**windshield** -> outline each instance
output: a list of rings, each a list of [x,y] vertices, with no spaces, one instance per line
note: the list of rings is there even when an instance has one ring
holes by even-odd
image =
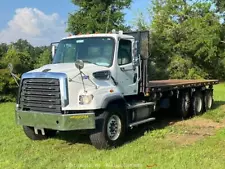
[[[90,38],[86,38],[66,39],[61,41],[58,46],[57,49],[53,62],[53,64],[60,63],[73,63],[77,60],[83,60],[84,62],[91,63],[101,66],[106,66],[108,67],[112,65],[113,56],[114,50],[114,39],[106,37],[88,37]]]

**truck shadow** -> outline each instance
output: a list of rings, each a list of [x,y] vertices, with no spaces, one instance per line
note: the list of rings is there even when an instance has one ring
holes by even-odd
[[[162,129],[168,126],[175,124],[175,123],[184,120],[173,115],[170,114],[172,113],[168,110],[162,110],[158,112],[157,113],[154,117],[156,117],[156,120],[152,122],[147,123],[140,125],[139,126],[134,128],[131,130],[129,130],[129,132],[126,138],[126,143],[129,143],[136,140],[137,139],[143,136],[144,136],[145,133],[150,132],[154,130],[157,130]]]
[[[161,110],[156,113],[155,113],[154,117],[156,117],[156,119],[155,121],[143,124],[129,131],[129,133],[127,137],[126,138],[126,143],[129,143],[143,136],[146,132],[150,132],[154,130],[157,130],[165,128],[165,127],[173,125],[178,122],[186,120],[176,116],[175,114],[170,111],[172,110],[165,109],[163,110]],[[221,106],[225,105],[225,101],[215,101],[213,105],[212,110],[213,110],[220,107]],[[194,117],[191,117],[188,119],[192,119]]]
[[[91,145],[90,138],[89,140],[89,135],[87,133],[76,131],[67,131],[65,132],[59,132],[57,135],[56,139],[59,139],[65,141],[70,145],[76,144],[79,143],[83,144],[87,144]]]
[[[126,135],[124,144],[127,144],[135,140],[144,135],[145,132],[149,132],[153,130],[161,129],[178,121],[179,121],[183,120],[175,117],[171,117],[168,112],[169,111],[164,110],[157,113],[157,116],[155,121],[139,125],[138,127],[134,127],[132,130],[128,130],[127,134]],[[86,144],[91,145],[91,141],[90,141],[88,133],[76,131],[69,131],[65,132],[59,132],[57,135],[56,139],[59,139],[67,142],[68,145],[79,144]]]
[[[154,114],[154,117],[156,117],[156,119],[155,121],[139,125],[138,127],[134,127],[133,129],[128,131],[125,138],[125,143],[123,144],[128,144],[143,136],[146,132],[150,132],[154,130],[158,130],[174,124],[178,122],[185,120],[181,118],[179,118],[175,115],[169,110],[167,109],[163,109],[165,110],[161,110]],[[69,131],[71,132],[59,132],[56,138],[62,140],[66,141],[69,145],[77,144],[86,144],[91,145],[90,138],[89,140],[89,135],[85,132],[73,131]],[[223,105],[225,105],[225,101],[215,101],[214,104],[213,109],[215,109]]]
[[[215,109],[223,105],[225,105],[225,101],[215,101],[213,105],[213,109]]]

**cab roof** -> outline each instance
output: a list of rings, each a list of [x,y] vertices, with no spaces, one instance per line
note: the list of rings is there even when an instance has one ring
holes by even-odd
[[[69,36],[62,39],[62,40],[69,39],[81,38],[96,37],[111,37],[116,39],[119,38],[130,39],[134,39],[134,37],[129,35],[122,34],[110,33],[103,33],[101,34],[82,34]]]

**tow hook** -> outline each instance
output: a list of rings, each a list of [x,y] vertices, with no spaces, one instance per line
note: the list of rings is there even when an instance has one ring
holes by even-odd
[[[42,135],[45,135],[45,133],[44,129],[34,128],[34,131],[37,136],[38,134],[38,130],[40,130]]]

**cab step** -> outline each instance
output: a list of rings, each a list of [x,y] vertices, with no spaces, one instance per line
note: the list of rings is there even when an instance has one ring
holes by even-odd
[[[142,107],[144,107],[152,105],[153,106],[157,104],[154,102],[148,102],[146,103],[140,103],[132,105],[128,105],[128,107],[126,108],[130,109],[134,109]]]
[[[146,123],[152,121],[156,120],[154,119],[156,118],[149,118],[147,119],[142,120],[135,122],[134,122],[130,124],[129,123],[129,127],[131,127],[131,128],[140,124]]]

